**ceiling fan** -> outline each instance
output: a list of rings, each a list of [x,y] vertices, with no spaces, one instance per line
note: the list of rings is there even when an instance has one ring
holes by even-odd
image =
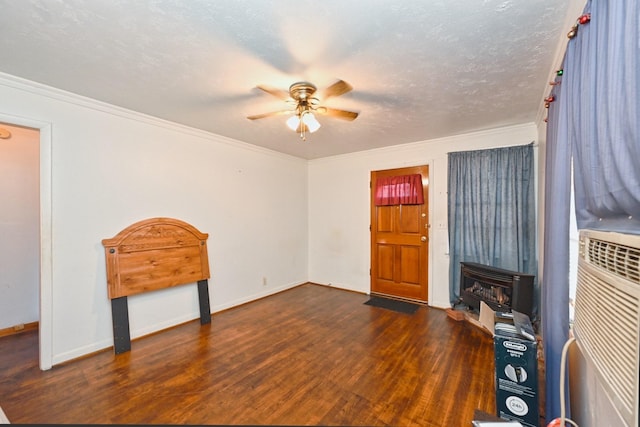
[[[320,99],[316,95],[317,90],[316,86],[309,82],[301,81],[291,85],[288,92],[283,90],[262,85],[258,85],[257,88],[263,91],[279,98],[294,106],[290,109],[249,116],[246,118],[253,120],[280,115],[293,115],[286,122],[288,127],[297,132],[303,140],[306,140],[306,132],[312,133],[319,129],[320,124],[315,117],[314,113],[351,121],[357,118],[359,113],[346,110],[332,108],[320,105]],[[321,98],[324,100],[328,98],[342,95],[352,90],[352,86],[343,80],[338,80],[323,91]]]

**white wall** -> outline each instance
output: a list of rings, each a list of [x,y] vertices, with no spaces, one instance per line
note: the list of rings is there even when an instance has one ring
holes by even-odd
[[[457,136],[320,159],[309,162],[309,281],[367,293],[370,289],[369,269],[370,265],[370,199],[369,180],[371,171],[425,164],[430,165],[430,201],[429,212],[431,227],[429,243],[430,257],[429,304],[438,307],[449,307],[448,274],[449,267],[447,217],[447,152],[528,144],[537,140],[537,130],[534,123]]]
[[[0,123],[0,127],[11,131],[11,139],[0,139],[0,328],[2,329],[39,321],[39,254],[39,132],[32,129],[5,125]]]
[[[430,165],[430,305],[448,307],[447,209],[446,200],[447,152],[531,143],[537,138],[535,125],[529,124],[322,159],[309,162],[111,106],[0,73],[0,120],[13,117],[46,124],[51,137],[49,164],[40,164],[50,183],[51,204],[40,208],[51,211],[51,336],[53,365],[112,345],[111,314],[107,291],[102,239],[111,237],[132,223],[151,217],[163,216],[181,219],[210,235],[208,245],[211,269],[210,292],[213,312],[309,281],[364,292],[369,292],[369,171],[422,164]],[[129,302],[132,338],[198,317],[197,291],[194,285],[130,297]]]
[[[152,217],[173,217],[187,222],[209,235],[208,250],[212,277],[209,282],[212,311],[218,311],[305,282],[307,278],[307,161],[124,110],[0,73],[0,121],[10,117],[51,124],[50,180],[51,207],[51,223],[52,235],[51,336],[53,365],[112,345],[111,312],[107,293],[104,255],[101,239],[112,237],[132,223]],[[135,337],[199,317],[196,286],[182,287],[129,297],[131,336]],[[42,167],[48,174],[48,165],[43,163]]]

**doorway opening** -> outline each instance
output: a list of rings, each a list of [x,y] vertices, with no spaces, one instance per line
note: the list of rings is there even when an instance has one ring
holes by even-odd
[[[51,124],[46,122],[0,114],[0,125],[7,129],[15,136],[31,135],[35,140],[31,149],[35,149],[34,158],[30,169],[31,175],[26,171],[21,172],[24,179],[35,179],[36,182],[32,183],[33,193],[25,204],[30,206],[37,211],[29,213],[35,218],[28,226],[24,224],[14,224],[14,233],[33,228],[26,233],[32,232],[36,234],[32,239],[36,255],[32,255],[33,261],[28,274],[35,275],[37,297],[35,301],[38,307],[31,309],[38,314],[31,314],[37,318],[37,325],[39,337],[39,365],[41,370],[49,370],[52,366],[52,242],[51,160]],[[11,239],[15,243],[17,238],[19,246],[23,243],[17,237]],[[5,141],[13,144],[18,142],[9,139]],[[17,215],[13,210],[6,215]],[[18,256],[20,251],[16,251],[13,256]],[[12,283],[16,287],[23,284]],[[4,211],[9,212],[5,204]],[[17,155],[27,155],[23,152]],[[21,280],[17,275],[15,280]],[[15,151],[15,147],[10,147]]]

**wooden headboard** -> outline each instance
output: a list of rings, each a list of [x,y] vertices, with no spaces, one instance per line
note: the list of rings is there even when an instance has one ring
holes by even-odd
[[[206,241],[209,235],[200,232],[192,226],[180,220],[169,218],[150,218],[129,226],[112,238],[101,240],[105,250],[109,298],[116,298],[199,281],[210,277]]]
[[[141,221],[128,226],[112,238],[101,240],[105,250],[108,294],[112,304],[116,354],[130,349],[127,301],[126,297],[141,293],[197,282],[200,302],[201,324],[210,323],[208,288],[208,280],[210,276],[206,241],[209,234],[202,233],[192,226],[177,219],[159,217]]]

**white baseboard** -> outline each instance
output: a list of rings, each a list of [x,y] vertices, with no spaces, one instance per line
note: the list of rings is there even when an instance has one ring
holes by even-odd
[[[10,424],[10,422],[2,410],[1,406],[0,408],[0,424]]]

